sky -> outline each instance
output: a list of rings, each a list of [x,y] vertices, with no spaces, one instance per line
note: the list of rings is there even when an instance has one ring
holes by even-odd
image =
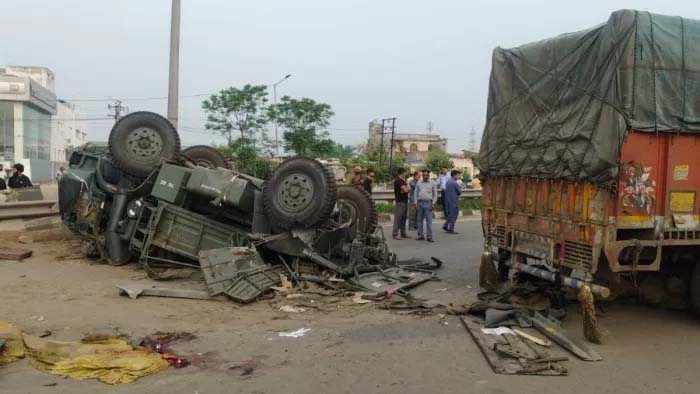
[[[356,145],[365,141],[370,120],[396,117],[396,132],[424,132],[431,121],[435,132],[448,138],[448,151],[455,152],[468,147],[472,127],[477,133],[477,145],[484,126],[492,49],[496,47],[511,47],[565,33],[589,28],[606,21],[611,12],[625,7],[700,20],[700,8],[695,0],[656,1],[636,0],[541,1],[389,0],[182,0],[180,63],[180,96],[179,129],[183,145],[222,143],[224,139],[205,130],[205,114],[200,104],[207,95],[228,87],[242,87],[245,83],[271,85],[290,73],[292,77],[277,87],[278,96],[307,97],[330,104],[335,112],[329,131],[339,143]],[[85,113],[89,140],[106,140],[113,121],[106,119],[109,99],[121,99],[130,111],[148,110],[166,114],[167,108],[170,17],[170,0],[24,0],[4,9],[0,32],[5,39],[0,47],[0,65],[29,65],[49,67],[55,74],[57,97],[73,102]]]

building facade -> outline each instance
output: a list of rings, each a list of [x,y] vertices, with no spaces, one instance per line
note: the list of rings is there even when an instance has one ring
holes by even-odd
[[[369,123],[369,133],[367,145],[365,147],[366,154],[372,151],[384,149],[385,152],[393,151],[393,157],[402,157],[407,165],[412,167],[422,165],[425,161],[429,152],[433,150],[447,151],[447,139],[442,137],[436,133],[395,133],[393,137],[393,145],[391,133],[386,131],[382,132],[382,124],[375,121]]]
[[[82,118],[71,104],[57,101],[54,89],[54,74],[48,68],[29,66],[8,66],[0,69],[0,163],[8,167],[15,163],[24,164],[26,174],[34,181],[40,182],[52,180],[60,167],[66,164],[66,150],[69,145],[76,146],[85,141],[85,127],[80,119]]]

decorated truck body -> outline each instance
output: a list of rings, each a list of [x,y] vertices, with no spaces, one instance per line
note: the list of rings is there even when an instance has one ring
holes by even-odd
[[[582,32],[572,33],[511,49],[494,50],[487,120],[478,162],[483,186],[482,217],[487,252],[494,251],[502,281],[510,270],[528,271],[572,287],[590,286],[600,298],[637,290],[649,301],[679,308],[690,306],[700,313],[700,204],[697,199],[700,182],[700,21],[625,10],[613,13],[607,23]]]

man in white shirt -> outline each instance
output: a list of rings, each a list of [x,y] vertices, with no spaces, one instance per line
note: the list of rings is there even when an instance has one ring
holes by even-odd
[[[439,201],[443,208],[443,213],[446,219],[447,215],[447,211],[445,202],[444,197],[444,191],[446,188],[447,182],[450,178],[447,168],[443,167],[440,171],[440,174],[437,180],[437,187],[442,193],[439,198]]]
[[[435,182],[429,179],[430,175],[429,171],[426,169],[422,171],[422,179],[416,183],[415,190],[413,197],[417,211],[417,240],[426,240],[429,242],[434,242],[433,238],[432,225],[433,214],[434,206],[437,200],[437,187]],[[424,221],[426,231],[424,236]]]

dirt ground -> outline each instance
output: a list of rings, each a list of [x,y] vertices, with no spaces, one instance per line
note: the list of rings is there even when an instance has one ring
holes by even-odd
[[[593,364],[572,359],[565,363],[571,373],[566,377],[519,377],[494,374],[459,321],[449,315],[444,325],[437,316],[422,317],[406,316],[378,309],[373,305],[330,305],[331,311],[309,310],[303,313],[283,313],[265,301],[243,306],[227,301],[203,301],[144,297],[133,300],[118,295],[115,285],[133,283],[199,289],[204,285],[194,281],[152,282],[137,265],[113,267],[71,257],[79,252],[75,243],[68,241],[15,244],[4,240],[4,245],[30,247],[35,255],[22,262],[0,260],[0,321],[13,322],[28,333],[52,332],[51,339],[76,340],[96,328],[112,327],[137,338],[159,331],[190,331],[198,338],[175,345],[174,350],[194,363],[187,368],[167,370],[126,385],[110,386],[94,380],[80,381],[57,377],[33,369],[25,359],[0,368],[0,393],[202,393],[505,393],[518,392],[679,393],[700,393],[700,374],[696,373],[700,344],[700,320],[684,312],[674,312],[627,304],[606,305],[599,321],[609,333],[605,344],[595,347],[605,360]],[[438,272],[443,281],[427,283],[413,291],[419,297],[463,304],[473,300],[477,292],[477,271],[482,240],[478,220],[460,221],[459,236],[438,234],[433,245],[411,241],[391,241],[401,258],[430,254],[445,260],[445,267]],[[581,335],[577,311],[572,307],[565,325],[574,334]],[[302,328],[312,329],[300,338],[279,337],[277,333]]]

